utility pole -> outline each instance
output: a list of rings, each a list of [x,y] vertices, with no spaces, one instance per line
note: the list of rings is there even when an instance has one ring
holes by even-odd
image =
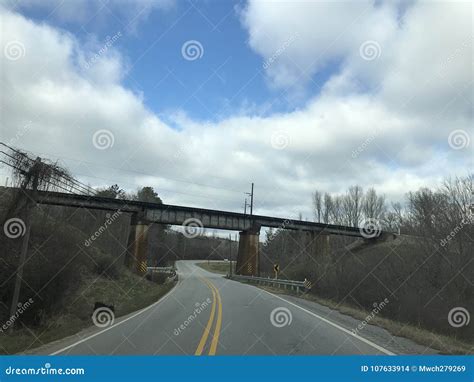
[[[19,262],[17,270],[13,296],[10,312],[10,317],[14,316],[18,308],[19,299],[23,274],[24,265],[28,250],[28,245],[31,229],[31,220],[33,209],[36,203],[36,193],[39,181],[39,174],[41,170],[41,159],[37,157],[34,164],[26,175],[26,177],[22,187],[27,196],[25,208],[25,232],[21,246]],[[33,178],[32,183],[32,190],[30,193],[26,188],[31,178]],[[13,324],[9,328],[13,329]]]
[[[230,233],[229,235],[229,255],[230,267],[229,271],[230,279],[232,276],[232,237]]]
[[[247,213],[247,198],[245,198],[244,211],[245,216]]]
[[[251,217],[253,214],[253,207],[254,191],[254,184],[252,181],[251,188],[251,195],[250,212]]]
[[[250,214],[252,217],[253,213],[253,209],[254,191],[254,184],[252,181],[251,186],[251,192],[249,193],[247,192],[246,194],[250,196]],[[247,200],[246,198],[245,205],[245,210],[246,212]]]

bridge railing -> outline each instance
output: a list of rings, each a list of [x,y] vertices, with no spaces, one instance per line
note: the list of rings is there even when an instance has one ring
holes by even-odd
[[[300,294],[302,290],[307,291],[312,287],[308,281],[301,281],[289,280],[270,278],[250,276],[237,275],[233,275],[228,278],[238,281],[244,281],[261,285],[277,287],[283,289],[296,291],[297,294]]]

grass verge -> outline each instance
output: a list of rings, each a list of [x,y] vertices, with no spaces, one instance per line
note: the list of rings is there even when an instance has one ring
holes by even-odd
[[[53,341],[67,337],[93,325],[91,318],[95,301],[99,301],[115,307],[115,318],[119,317],[141,309],[157,301],[173,287],[176,283],[170,283],[161,285],[153,283],[126,270],[122,269],[116,279],[87,276],[83,278],[79,289],[75,288],[71,293],[67,293],[63,303],[64,307],[60,312],[53,316],[43,319],[41,325],[33,328],[23,327],[1,334],[0,341],[0,354],[14,354],[20,352],[26,352]]]
[[[379,316],[376,316],[370,320],[370,324],[384,328],[394,336],[403,337],[411,340],[421,345],[429,347],[438,350],[440,354],[455,355],[469,355],[474,353],[474,344],[462,341],[456,338],[436,333],[413,325],[400,322]],[[362,321],[371,314],[370,312],[347,305],[338,303],[334,301],[322,298],[312,294],[303,294],[297,295],[288,290],[284,291],[276,288],[251,284],[260,288],[276,294],[289,295],[318,303],[341,313]]]
[[[207,262],[197,263],[196,265],[210,272],[226,275],[229,273],[230,263],[229,261],[225,262],[212,261],[213,262]],[[232,262],[233,272],[235,272],[235,262]]]

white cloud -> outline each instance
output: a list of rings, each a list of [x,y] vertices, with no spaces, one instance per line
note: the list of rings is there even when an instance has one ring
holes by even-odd
[[[310,72],[316,74],[335,58],[342,60],[340,70],[332,75],[321,92],[299,110],[262,117],[240,115],[214,123],[193,121],[184,112],[161,117],[146,108],[141,97],[123,86],[120,81],[126,70],[126,61],[114,45],[109,48],[87,69],[84,64],[97,52],[97,46],[81,46],[74,36],[44,24],[36,23],[10,11],[2,10],[2,33],[0,40],[2,51],[10,41],[19,41],[24,47],[24,56],[14,61],[1,54],[1,140],[10,141],[31,120],[30,126],[17,145],[42,155],[61,158],[82,180],[98,185],[118,183],[129,190],[144,184],[155,186],[165,202],[239,210],[250,182],[256,181],[256,213],[296,217],[301,210],[309,218],[311,192],[316,188],[332,192],[343,192],[349,185],[358,183],[366,187],[373,186],[398,201],[407,190],[433,185],[445,174],[465,174],[473,160],[469,150],[449,150],[447,138],[451,130],[460,129],[472,132],[472,117],[469,111],[472,86],[471,62],[472,42],[464,9],[450,11],[460,3],[433,10],[416,4],[408,8],[402,23],[398,22],[396,8],[387,5],[369,6],[367,18],[357,19],[361,29],[349,36],[342,36],[333,44],[331,39],[344,29],[362,8],[351,5],[345,8],[325,6],[322,10],[300,3],[293,4],[291,13],[287,8],[270,7],[265,13],[266,3],[251,3],[243,16],[251,35],[251,46],[262,55],[262,62],[272,54],[295,26],[300,27],[298,36],[268,69],[270,78],[279,86],[298,76],[297,67],[310,67]],[[375,31],[382,48],[380,59],[365,62],[359,55],[359,43],[372,38]],[[114,134],[114,146],[106,150],[97,150],[92,143],[93,134],[100,129],[108,129]],[[446,67],[443,79],[436,76],[432,64],[446,61],[450,54],[454,57]],[[433,42],[433,33],[422,32],[428,25],[443,32],[443,38]],[[325,60],[311,66],[315,54],[324,50],[329,43]],[[275,148],[275,135],[285,138],[283,149]],[[469,43],[459,51],[455,50],[470,37]],[[173,130],[165,121],[169,121],[180,127]],[[432,79],[432,85],[425,87],[426,79]],[[204,188],[202,184],[212,185],[216,188]],[[442,13],[443,22],[435,21]],[[288,21],[280,12],[287,12]],[[265,41],[275,41],[267,47]]]
[[[104,1],[90,0],[40,0],[3,0],[3,5],[17,11],[30,10],[46,10],[49,19],[54,19],[60,22],[78,24],[84,26],[94,19],[94,26],[102,25],[107,23],[107,18],[111,18],[124,24],[128,24],[129,28],[133,31],[137,24],[147,18],[154,9],[165,10],[172,8],[175,4],[175,0],[108,0]]]

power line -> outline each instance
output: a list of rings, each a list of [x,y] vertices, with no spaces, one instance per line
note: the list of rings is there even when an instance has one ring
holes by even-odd
[[[211,185],[180,179],[164,176],[157,174],[153,174],[133,169],[129,169],[119,168],[115,167],[83,160],[57,155],[52,155],[45,153],[41,153],[49,156],[53,156],[64,159],[92,165],[98,167],[102,167],[130,173],[136,173],[142,175],[151,176],[178,182],[186,183],[196,185],[201,187],[205,187],[218,189],[222,190],[241,194],[243,191],[228,188]],[[212,175],[207,175],[207,176],[219,179],[229,180],[228,179]]]
[[[59,176],[59,174],[53,171],[53,175],[56,175],[55,180],[61,182],[72,189],[78,193],[94,194],[97,192],[93,188],[89,186],[84,184],[70,176],[67,172]],[[0,141],[0,145],[4,146],[20,155],[26,159],[34,163],[34,160],[24,153]],[[1,150],[0,152],[12,159],[16,159],[13,156]],[[22,170],[13,166],[9,166],[15,168],[20,171]],[[10,165],[3,161],[2,162],[8,165]]]

